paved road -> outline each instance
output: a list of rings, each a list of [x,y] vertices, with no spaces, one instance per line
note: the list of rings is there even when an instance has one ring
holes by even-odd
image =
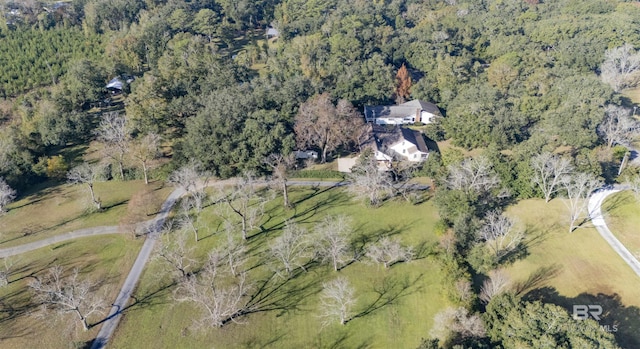
[[[70,240],[83,237],[87,237],[108,234],[118,233],[118,226],[103,226],[99,227],[95,227],[78,230],[55,236],[34,242],[12,247],[0,249],[0,258],[10,257],[16,255],[31,251],[51,245]]]
[[[178,199],[185,193],[183,189],[175,189],[163,204],[157,217],[150,221],[151,227],[142,248],[123,285],[120,292],[112,306],[110,313],[102,324],[101,330],[91,346],[91,349],[99,349],[104,348],[114,332],[122,316],[122,311],[126,306],[137,284],[143,270],[152,252],[160,231],[170,211]]]
[[[600,189],[592,194],[588,203],[588,210],[593,224],[603,238],[620,256],[634,271],[640,277],[640,262],[635,257],[612,233],[607,226],[603,214],[601,210],[601,206],[607,196],[620,191],[622,189]]]

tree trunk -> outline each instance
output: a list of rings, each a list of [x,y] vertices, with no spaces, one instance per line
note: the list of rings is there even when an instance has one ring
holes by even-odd
[[[287,179],[283,179],[283,188],[284,206],[285,208],[289,208],[290,206],[288,195]]]
[[[99,210],[101,209],[101,204],[96,198],[94,191],[93,185],[94,184],[90,183],[88,185],[90,192],[92,200],[93,205]]]
[[[143,172],[145,184],[148,185],[148,181],[147,168],[146,164],[143,160],[142,162]]]
[[[322,161],[320,162],[325,163],[326,163],[326,159],[327,151],[328,147],[326,143],[323,147],[322,152]]]
[[[78,316],[80,321],[81,321],[84,330],[87,331],[89,328],[87,321],[87,320],[77,308],[74,310]]]
[[[246,221],[246,217],[243,215],[241,215],[242,219],[242,239],[245,240],[247,239],[247,234]]]
[[[125,180],[123,166],[123,161],[121,156],[118,162],[120,175],[120,176],[123,181]]]

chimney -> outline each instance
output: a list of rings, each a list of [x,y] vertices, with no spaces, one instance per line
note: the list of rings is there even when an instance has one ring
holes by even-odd
[[[416,109],[416,113],[415,122],[417,123],[421,122],[421,109],[417,108],[419,109]]]

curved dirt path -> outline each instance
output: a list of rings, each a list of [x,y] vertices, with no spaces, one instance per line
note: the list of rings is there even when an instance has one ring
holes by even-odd
[[[617,192],[621,191],[621,189],[600,189],[593,193],[589,199],[588,206],[589,216],[591,217],[592,223],[606,242],[612,247],[615,252],[619,254],[622,259],[631,267],[638,276],[640,276],[640,263],[636,257],[614,236],[607,226],[601,209],[601,205],[608,196]]]

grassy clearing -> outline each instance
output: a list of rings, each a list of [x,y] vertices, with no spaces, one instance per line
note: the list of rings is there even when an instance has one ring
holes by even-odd
[[[106,225],[116,225],[127,210],[127,202],[134,193],[146,187],[143,181],[110,181],[97,183],[95,189],[97,196],[102,200],[104,209],[98,212],[89,213],[86,208],[90,206],[89,201],[89,194],[84,186],[61,185],[45,188],[27,196],[9,205],[9,211],[0,218],[0,223],[3,232],[0,236],[0,248],[24,244],[59,234],[83,228]],[[159,181],[150,184],[155,191],[154,199],[152,204],[155,208],[154,212],[159,210],[161,204],[168,195],[172,189]]]
[[[519,218],[526,228],[528,236],[528,256],[508,267],[507,270],[521,293],[537,299],[561,305],[571,311],[573,304],[601,304],[606,315],[601,323],[608,321],[616,322],[620,324],[616,337],[623,346],[629,348],[640,348],[640,334],[635,329],[640,328],[640,279],[632,270],[610,247],[600,236],[594,228],[582,228],[567,234],[568,222],[565,205],[559,200],[554,200],[547,204],[542,200],[535,199],[522,201],[508,210],[510,214]]]
[[[424,257],[409,263],[396,265],[387,270],[380,266],[355,262],[337,273],[324,266],[315,266],[286,283],[270,296],[291,301],[288,306],[278,310],[256,312],[245,317],[246,324],[230,324],[220,329],[193,329],[195,309],[189,304],[181,303],[175,304],[171,298],[171,280],[161,277],[164,266],[155,259],[146,269],[136,296],[147,301],[133,307],[125,316],[112,343],[112,348],[155,347],[188,348],[206,347],[227,348],[253,348],[258,347],[291,348],[331,347],[412,348],[418,345],[421,338],[427,336],[436,312],[447,304],[441,293],[442,273],[431,257]],[[433,227],[437,219],[436,211],[431,202],[414,205],[394,201],[378,209],[368,208],[353,202],[338,188],[314,190],[292,187],[291,200],[296,204],[295,209],[284,211],[279,198],[269,204],[263,224],[264,232],[251,236],[247,242],[250,256],[259,256],[267,247],[270,240],[279,233],[285,217],[311,228],[326,215],[345,214],[353,218],[354,239],[394,233],[406,244],[429,245],[435,242]],[[318,307],[318,293],[323,283],[338,276],[345,276],[357,290],[358,296],[355,313],[361,315],[343,326],[336,324],[322,327]],[[215,208],[211,206],[206,209],[204,218],[210,229],[196,245],[201,256],[218,244],[223,234],[217,233],[219,222],[212,213]],[[267,277],[270,271],[258,257],[252,257],[248,265],[255,266],[255,272]],[[376,302],[381,293],[383,299]]]
[[[632,89],[629,89],[622,91],[622,94],[627,97],[634,103],[640,103],[640,88],[636,88]]]
[[[127,275],[126,271],[132,266],[143,240],[134,240],[126,236],[118,235],[109,235],[98,237],[78,239],[10,258],[15,262],[14,271],[9,278],[9,285],[0,289],[0,348],[75,348],[74,343],[85,343],[97,336],[98,326],[84,333],[80,326],[75,327],[75,318],[67,317],[61,322],[53,312],[39,318],[37,305],[32,303],[32,296],[27,283],[32,279],[32,275],[41,273],[53,265],[60,265],[69,271],[76,267],[80,270],[81,278],[88,278],[101,284],[99,292],[106,292],[106,303],[107,307],[115,298]],[[91,324],[102,318],[98,316],[89,319]]]
[[[633,194],[629,191],[624,191],[610,196],[604,201],[603,206],[606,213],[606,218],[607,224],[612,233],[638,258],[640,258],[640,205]]]

